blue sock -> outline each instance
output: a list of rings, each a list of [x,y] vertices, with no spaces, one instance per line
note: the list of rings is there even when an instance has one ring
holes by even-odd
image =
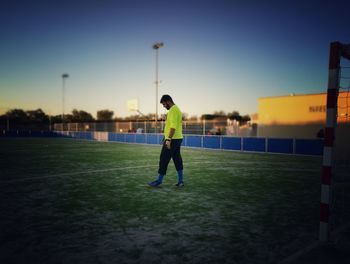
[[[176,173],[178,173],[178,180],[179,184],[181,182],[183,182],[183,170],[180,170]]]
[[[161,184],[162,183],[164,175],[159,174],[158,177],[157,181],[158,180]]]

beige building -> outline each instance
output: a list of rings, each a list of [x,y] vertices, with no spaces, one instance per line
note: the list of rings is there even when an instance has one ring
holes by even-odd
[[[322,131],[325,125],[326,117],[326,111],[327,93],[320,93],[316,94],[294,95],[259,98],[258,107],[258,137],[295,138],[313,138],[322,137]],[[341,128],[339,128],[337,132],[341,132],[344,127],[349,127],[350,94],[346,92],[339,93],[338,102],[338,122]]]
[[[319,93],[317,94],[295,95],[260,98],[258,108],[258,131],[257,136],[262,137],[287,138],[312,139],[322,138],[326,120],[326,111],[327,93]],[[350,150],[350,92],[340,92],[338,98],[338,108],[337,123],[335,139],[336,159],[345,164],[349,164]]]

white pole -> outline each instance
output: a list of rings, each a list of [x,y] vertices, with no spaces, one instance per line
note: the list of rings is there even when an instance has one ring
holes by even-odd
[[[327,109],[324,142],[323,159],[321,181],[320,217],[319,236],[319,240],[322,242],[328,242],[330,239],[330,228],[332,201],[332,190],[333,188],[332,183],[334,176],[334,152],[335,132],[337,124],[337,103],[339,88],[339,83],[340,65],[342,45],[338,42],[333,42],[330,47],[329,66],[328,88],[327,93]]]
[[[203,135],[205,135],[205,125],[206,121],[207,120],[203,119]]]
[[[64,130],[64,122],[65,106],[65,79],[69,77],[69,75],[65,73],[61,75],[62,79],[62,130]]]
[[[158,87],[159,83],[158,74],[159,68],[158,70],[159,64],[158,65],[159,55],[159,50],[157,47],[156,52],[156,82],[155,80],[156,84],[156,108],[155,121],[156,132],[157,134],[157,129],[158,113],[158,89],[159,89]]]
[[[158,72],[159,70],[159,48],[163,47],[164,45],[164,43],[162,42],[158,42],[153,45],[153,49],[157,50],[156,51],[156,74],[155,78],[156,90],[156,105],[155,122],[155,133],[157,133],[157,129],[158,113],[158,94],[159,76]]]

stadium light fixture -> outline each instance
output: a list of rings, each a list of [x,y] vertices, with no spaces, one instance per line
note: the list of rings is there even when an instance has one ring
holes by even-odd
[[[159,67],[159,49],[164,46],[164,43],[162,42],[158,42],[153,45],[153,49],[155,49],[156,53],[156,78],[155,82],[156,88],[156,105],[155,122],[155,129],[157,133],[157,129],[158,113],[158,103],[159,105],[158,98],[158,93],[159,79],[158,75]]]
[[[62,130],[64,130],[64,122],[65,106],[65,78],[66,80],[69,76],[69,74],[65,73],[61,75],[62,79]]]

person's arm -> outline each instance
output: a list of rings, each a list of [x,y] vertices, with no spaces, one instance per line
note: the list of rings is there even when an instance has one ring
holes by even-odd
[[[170,139],[171,140],[174,135],[175,131],[175,128],[170,128],[169,134],[167,138],[168,139]]]
[[[172,138],[175,132],[175,128],[170,128],[169,134],[167,138],[165,139],[165,143],[167,148],[170,149],[171,143]]]

